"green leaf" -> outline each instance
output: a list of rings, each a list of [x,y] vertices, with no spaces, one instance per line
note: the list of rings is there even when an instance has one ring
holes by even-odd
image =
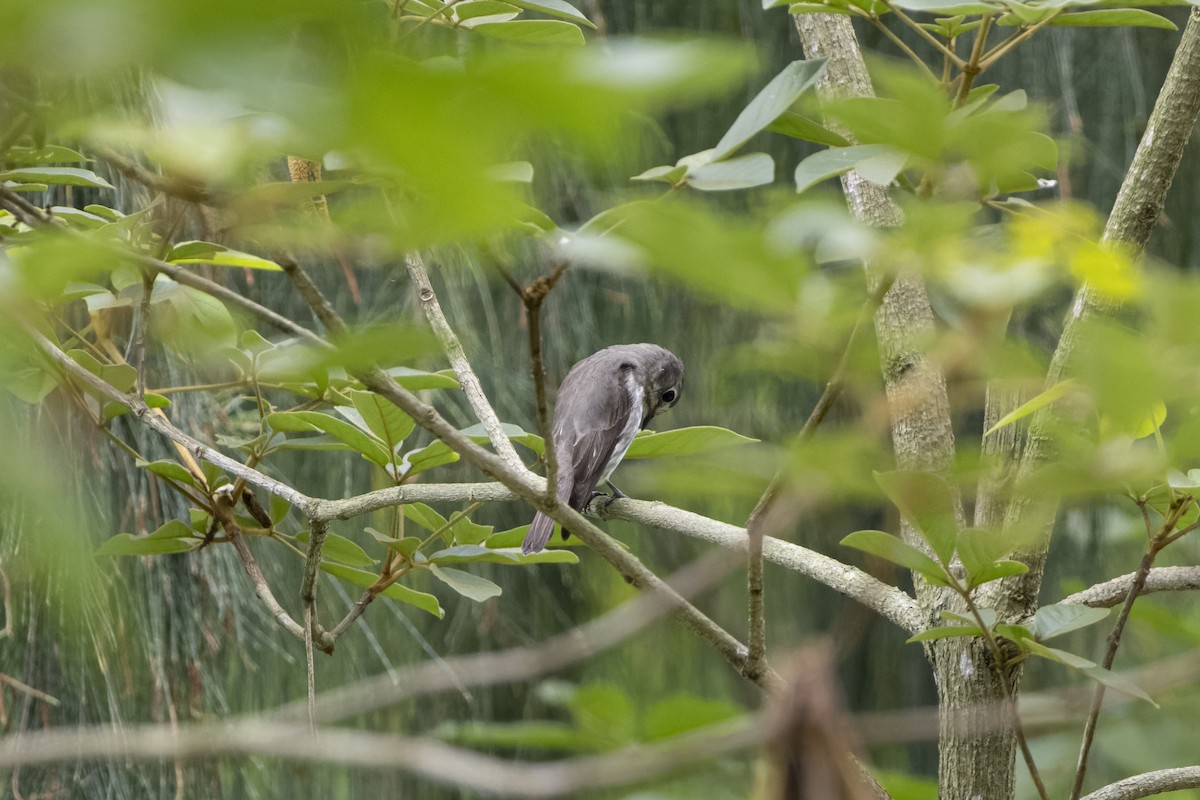
[[[787,111],[768,126],[767,130],[777,133],[831,147],[843,147],[850,146],[851,142],[842,136],[811,119],[793,111]]]
[[[58,383],[54,376],[42,368],[36,366],[4,373],[3,389],[25,402],[31,404],[38,404],[52,391],[57,387]]]
[[[872,144],[833,148],[818,152],[800,162],[796,169],[794,177],[798,193],[803,192],[820,182],[856,169],[865,178],[881,185],[888,185],[905,165],[906,155],[886,145]]]
[[[106,540],[96,551],[96,555],[123,556],[134,556],[168,554],[187,552],[195,548],[201,542],[188,525],[178,520],[171,520],[150,534],[139,537],[129,533],[121,533]]]
[[[102,415],[105,422],[116,417],[131,412],[130,408],[127,404],[112,402],[107,402],[103,404]],[[169,399],[161,395],[150,393],[146,393],[143,397],[146,406],[150,408],[163,408],[168,407],[172,404]]]
[[[391,461],[389,452],[379,440],[350,423],[320,412],[308,411],[296,411],[292,412],[278,412],[268,415],[267,422],[276,431],[304,431],[304,425],[310,426],[306,430],[316,429],[328,433],[380,466],[388,466]]]
[[[720,191],[741,189],[773,183],[775,166],[773,159],[765,153],[753,153],[726,160],[710,162],[689,171],[686,177],[687,184],[693,188],[704,191]]]
[[[0,181],[0,186],[14,192],[26,192],[30,193],[39,192],[46,192],[50,187],[44,183],[20,183],[12,181]]]
[[[478,722],[456,723],[443,723],[435,727],[433,735],[441,739],[477,748],[502,748],[506,749],[529,748],[540,750],[565,751],[591,750],[596,746],[595,740],[569,724],[560,722],[520,721],[509,723],[486,723]]]
[[[642,723],[643,739],[648,742],[664,739],[735,718],[741,713],[737,707],[726,701],[708,699],[685,693],[677,693],[657,702],[646,710]]]
[[[1093,679],[1114,690],[1135,698],[1145,700],[1157,708],[1158,704],[1142,689],[1129,679],[1105,669],[1087,659],[1064,650],[1048,647],[1030,639],[1023,639],[1018,643],[1035,655],[1078,669]]]
[[[949,580],[943,568],[925,554],[889,533],[873,530],[862,530],[850,534],[841,540],[841,544],[869,553],[910,569],[922,575],[932,583],[943,586],[948,585]]]
[[[997,430],[1013,423],[1057,401],[1072,391],[1077,386],[1077,380],[1068,378],[1055,384],[1006,415],[993,425],[983,436],[988,436]]]
[[[714,426],[695,426],[662,432],[643,432],[636,436],[626,453],[626,458],[631,459],[656,458],[674,456],[687,456],[713,452],[740,445],[758,442],[759,440],[744,436],[728,429]]]
[[[396,449],[413,430],[415,425],[413,419],[389,401],[371,392],[357,391],[347,392],[354,406],[371,432],[383,442],[390,452],[395,452]]]
[[[365,527],[364,531],[374,538],[377,542],[396,552],[400,553],[407,558],[411,558],[418,548],[421,541],[420,537],[412,536],[397,538],[386,535],[371,527]]]
[[[1095,623],[1107,617],[1111,609],[1095,608],[1073,604],[1052,604],[1040,607],[1033,617],[1032,627],[1037,639],[1041,641],[1070,632]]]
[[[955,498],[948,484],[941,478],[930,473],[910,471],[894,471],[874,474],[875,479],[902,515],[923,537],[943,564],[948,565],[954,553],[957,536],[957,525],[955,511]]]
[[[513,20],[497,22],[482,22],[471,29],[488,37],[525,44],[582,46],[586,41],[578,25],[556,20]]]
[[[835,3],[811,2],[799,2],[789,4],[789,13],[794,15],[818,13],[849,15],[852,13],[848,6]]]
[[[562,0],[504,0],[512,5],[524,9],[536,11],[593,28],[597,27],[588,18],[572,5]]]
[[[768,83],[740,114],[715,147],[712,160],[719,161],[732,154],[756,134],[763,130],[788,110],[805,91],[814,86],[825,68],[825,59],[805,61],[795,61],[790,64]]]
[[[940,15],[959,14],[967,14],[972,15],[986,13],[993,13],[1002,10],[1003,6],[998,3],[974,2],[963,2],[963,0],[900,0],[896,5],[906,10],[912,11],[936,13]]]
[[[426,530],[432,532],[440,530],[447,524],[447,519],[438,512],[426,504],[417,502],[404,504],[402,510],[404,516]]]
[[[1177,30],[1175,23],[1165,17],[1143,9],[1125,8],[1082,11],[1073,12],[1061,15],[1052,20],[1049,24],[1056,26],[1084,26],[1088,27],[1099,26],[1131,26],[1157,28],[1169,30]]]
[[[578,687],[566,704],[578,727],[586,731],[611,746],[624,745],[634,740],[635,716],[632,702],[628,694],[616,686],[600,683],[594,683]]]
[[[947,610],[943,610],[938,613],[941,618],[947,621],[973,626],[977,624],[975,618],[967,614],[954,612]],[[984,626],[990,628],[995,626],[997,622],[997,613],[994,608],[983,607],[978,609],[980,617]]]
[[[539,455],[544,454],[544,442],[541,436],[526,431],[519,426],[508,423],[502,423],[502,428],[506,436],[512,441],[525,446]],[[491,440],[481,423],[464,429],[460,431],[478,444],[486,444]]]
[[[71,349],[67,354],[81,366],[111,385],[119,391],[125,393],[130,393],[136,384],[137,374],[136,369],[130,365],[126,364],[113,365],[109,364],[103,364],[88,352],[80,349]]]
[[[462,595],[476,602],[483,602],[502,593],[502,588],[490,580],[464,571],[431,565],[430,570],[435,577]]]
[[[959,536],[957,543],[957,552],[968,575],[973,576],[985,568],[993,564],[1012,549],[1011,541],[1002,532],[975,528],[965,529]]]
[[[449,369],[437,372],[428,372],[406,367],[393,367],[385,371],[391,378],[405,388],[414,391],[429,389],[452,388],[459,388],[460,385],[453,371]]]
[[[277,263],[257,256],[228,248],[218,244],[201,241],[185,241],[173,247],[166,258],[167,262],[184,264],[191,263],[204,263],[222,266],[239,267],[278,271],[282,269]]]
[[[345,537],[327,532],[321,554],[321,559],[357,567],[370,567],[377,563],[376,559],[371,558],[357,543]],[[307,547],[310,539],[310,531],[304,531],[295,538],[297,542]]]
[[[412,605],[431,614],[440,619],[444,617],[444,611],[435,596],[414,590],[394,582],[380,595]],[[378,580],[378,576],[373,573],[347,566],[322,561],[321,570],[360,587],[370,587]]]
[[[983,568],[970,579],[969,586],[973,588],[986,583],[1015,575],[1028,573],[1028,566],[1018,561],[1005,560],[991,564]]]
[[[493,546],[469,545],[458,545],[431,554],[428,559],[431,564],[448,564],[491,563],[509,566],[527,564],[556,563],[565,563],[574,564],[579,562],[578,556],[569,550],[562,548],[550,548],[527,556],[520,551],[520,540],[515,546],[503,548]],[[527,530],[528,526],[523,526],[522,530]]]
[[[0,172],[0,180],[7,180],[25,184],[37,183],[55,185],[67,185],[109,189],[115,189],[110,183],[91,170],[68,167],[23,167]]]
[[[952,626],[941,626],[927,629],[918,633],[907,639],[905,643],[912,643],[950,638],[982,635],[981,629],[974,625],[968,626],[956,625]]]
[[[46,145],[40,148],[20,147],[10,147],[5,154],[5,160],[10,163],[23,165],[34,164],[79,163],[89,162],[89,159],[79,152],[66,147],[55,145]]]
[[[442,531],[443,535],[452,536],[457,543],[474,545],[486,539],[492,533],[492,526],[478,525],[465,516],[459,517],[449,529],[443,530],[448,523],[448,519],[427,505],[420,503],[410,503],[403,506],[403,512],[406,517],[430,532]]]
[[[662,182],[673,185],[679,182],[687,173],[688,169],[686,165],[663,165],[651,168],[629,179],[637,181],[653,181]]]
[[[478,19],[496,17],[497,21],[515,18],[522,11],[517,6],[495,0],[469,0],[465,2],[460,2],[454,6],[454,16],[464,23],[463,27],[471,27],[470,21]]]
[[[459,456],[447,445],[443,441],[437,440],[425,446],[409,451],[403,455],[400,465],[400,476],[407,478],[438,466],[459,461]]]
[[[993,630],[996,635],[1009,639],[1011,641],[1018,643],[1025,639],[1030,639],[1034,638],[1032,631],[1026,626],[1007,623],[999,623],[993,625]]]
[[[64,206],[52,206],[49,210],[52,215],[70,223],[76,228],[82,230],[94,230],[107,225],[108,221],[101,217],[76,208]]]
[[[1147,692],[1130,679],[1122,675],[1113,672],[1098,665],[1081,669],[1084,673],[1094,680],[1118,692],[1134,698],[1144,700],[1156,708],[1160,707]]]
[[[149,472],[171,479],[189,486],[195,486],[195,478],[185,467],[173,461],[165,460],[160,460],[152,462],[147,462],[138,458],[135,462],[135,466],[145,469]]]
[[[490,536],[494,529],[492,525],[481,525],[474,522],[467,517],[463,517],[454,523],[451,529],[455,543],[465,545],[477,545],[483,542]]]

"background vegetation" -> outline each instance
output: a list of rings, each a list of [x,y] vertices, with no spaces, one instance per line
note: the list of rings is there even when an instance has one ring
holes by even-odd
[[[760,442],[641,460],[621,467],[620,486],[635,496],[743,526],[777,469],[786,477],[787,520],[771,534],[861,566],[884,583],[914,591],[909,571],[838,543],[853,530],[900,531],[900,512],[871,476],[894,468],[879,353],[868,328],[847,346],[870,300],[860,260],[881,271],[923,270],[938,319],[935,339],[919,345],[947,376],[959,443],[956,461],[941,472],[965,496],[978,478],[985,383],[1008,379],[1027,400],[1039,391],[1073,293],[1086,280],[1128,306],[1080,365],[1059,462],[1038,478],[1063,498],[1041,590],[1044,603],[1135,569],[1145,549],[1142,513],[1126,494],[1149,496],[1169,470],[1186,477],[1195,456],[1191,269],[1196,259],[1196,162],[1185,156],[1143,266],[1077,255],[1112,206],[1181,35],[1160,27],[1046,27],[977,81],[999,85],[993,123],[932,154],[912,148],[897,190],[909,225],[882,233],[854,220],[832,181],[796,196],[796,166],[829,146],[767,129],[765,121],[732,156],[765,153],[772,170],[759,182],[760,160],[710,179],[732,191],[704,191],[704,176],[669,174],[667,183],[629,180],[717,145],[765,87],[803,55],[789,11],[755,2],[515,3],[522,27],[463,23],[420,3],[13,3],[0,30],[0,145],[5,186],[79,235],[53,235],[55,223],[3,216],[4,393],[0,393],[1,711],[8,744],[23,733],[95,724],[174,726],[259,715],[306,697],[305,648],[258,599],[235,549],[223,540],[200,546],[214,516],[183,496],[192,474],[137,463],[187,459],[131,413],[103,422],[107,405],[30,344],[29,329],[46,333],[120,391],[169,397],[174,426],[312,497],[341,498],[391,484],[386,470],[342,446],[336,451],[294,441],[337,438],[265,416],[331,399],[327,382],[375,363],[419,371],[406,379],[458,429],[479,423],[463,394],[432,376],[450,365],[427,326],[404,258],[424,253],[434,291],[500,419],[539,431],[529,360],[528,310],[501,275],[525,285],[568,264],[541,309],[542,347],[551,386],[574,361],[612,342],[654,341],[675,351],[688,367],[685,397],[659,427],[720,426]],[[709,644],[672,618],[554,674],[498,686],[459,687],[375,709],[341,724],[372,733],[426,735],[510,760],[569,757],[667,738],[743,716],[763,706],[762,690],[729,667]],[[579,563],[456,565],[488,583],[462,588],[414,568],[397,585],[434,596],[444,616],[427,613],[427,600],[378,599],[326,655],[316,656],[318,693],[443,659],[543,642],[619,606],[638,594],[603,558],[574,547]],[[786,676],[789,653],[828,636],[840,690],[869,744],[864,753],[893,797],[936,797],[938,695],[923,651],[906,631],[854,601],[777,564],[766,564],[766,637],[771,661]],[[269,748],[199,760],[68,760],[6,767],[13,796],[460,796],[463,791],[408,772],[276,757]],[[1147,668],[1133,676],[1161,707],[1109,695],[1087,786],[1098,787],[1131,774],[1195,762],[1190,734],[1199,625],[1191,595],[1169,592],[1137,600],[1116,666]],[[295,337],[174,283],[161,297],[141,291],[156,281],[131,251],[199,273],[304,327],[318,328],[309,306],[283,273],[269,268],[297,260],[359,335],[337,365],[281,356],[260,387],[241,379],[267,346],[286,350]],[[1032,753],[1054,795],[1066,795],[1093,682],[1059,663],[1033,660],[1020,683]],[[611,796],[743,797],[762,788],[761,752],[748,748],[691,765]],[[860,20],[863,47],[880,91],[914,111],[910,134],[926,134],[946,93],[923,85],[898,43]],[[279,538],[246,535],[267,584],[301,624],[304,515],[269,507]],[[601,523],[657,575],[666,575],[718,548],[713,544],[624,519]],[[394,558],[367,529],[428,537],[419,520],[381,509],[328,530],[362,547],[377,570]],[[740,569],[692,602],[739,640],[746,639],[747,588]],[[825,106],[838,127],[869,143],[900,120],[876,108]],[[845,351],[845,392],[816,436],[793,443]],[[362,595],[363,586],[321,575],[316,616],[328,627]],[[533,514],[524,502],[484,503],[469,519],[496,532],[519,529]],[[1100,662],[1111,618],[1053,643]],[[816,121],[815,70],[800,75],[785,106]],[[488,480],[466,462],[439,465],[416,483]],[[294,189],[305,159],[323,163],[323,202]],[[267,453],[237,447],[274,429],[294,445]],[[1183,537],[1157,565],[1193,565],[1196,545]],[[175,520],[194,527],[167,530],[156,556],[141,537]],[[925,54],[928,43],[887,19],[902,45]],[[426,447],[435,437],[417,426],[400,453]],[[1057,157],[1046,163],[1027,136],[1045,134]],[[171,250],[189,240],[220,242],[226,249]],[[1012,194],[1046,208],[1046,217],[1004,201]],[[518,181],[490,180],[488,170],[503,162]],[[357,551],[326,551],[331,562],[355,562]],[[1159,10],[1182,28],[1187,8]],[[466,503],[432,503],[446,518]]]

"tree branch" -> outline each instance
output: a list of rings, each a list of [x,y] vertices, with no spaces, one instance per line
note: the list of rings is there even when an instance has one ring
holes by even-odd
[[[1133,800],[1173,791],[1200,787],[1200,766],[1190,766],[1155,771],[1130,777],[1104,787],[1083,797],[1082,800]]]
[[[1121,247],[1133,256],[1142,251],[1159,220],[1169,188],[1200,113],[1200,9],[1193,8],[1145,131],[1120,188],[1101,241],[1111,247]],[[1037,504],[1016,497],[1010,505],[1005,522],[1011,529],[1034,523],[1043,526],[1042,544],[1022,558],[1030,567],[1028,574],[1009,580],[997,581],[984,595],[985,604],[995,607],[1003,619],[1018,619],[1032,612],[1039,591],[1048,547],[1048,539],[1057,504]],[[1085,320],[1111,314],[1115,308],[1089,285],[1084,284],[1077,292],[1047,373],[1046,388],[1061,381],[1080,342]],[[1027,478],[1051,457],[1052,444],[1049,429],[1051,410],[1047,409],[1033,415],[1017,478]],[[1040,513],[1042,520],[1030,520]]]
[[[124,394],[77,363],[39,331],[26,327],[26,333],[49,359],[74,378],[87,385],[92,391],[110,401],[128,406],[140,423],[187,449],[195,457],[209,462],[252,485],[257,486],[286,500],[303,513],[308,514],[308,509],[320,502],[279,481],[228,457],[177,428],[162,416],[154,414],[138,396]]]
[[[1057,602],[1065,604],[1077,604],[1100,608],[1110,608],[1122,603],[1128,594],[1136,579],[1137,573],[1133,572],[1100,583],[1066,597]],[[1194,566],[1155,567],[1147,574],[1144,587],[1139,591],[1139,595],[1170,591],[1186,591],[1200,589],[1200,567]]]
[[[502,424],[486,397],[479,380],[468,360],[460,341],[449,324],[435,294],[425,265],[419,254],[411,253],[405,257],[406,266],[416,294],[420,301],[426,318],[444,350],[473,411],[483,425],[496,452],[513,470],[524,470],[525,466],[505,432]]]
[[[763,538],[763,554],[765,559],[816,580],[875,611],[907,632],[916,633],[924,629],[923,616],[916,601],[898,588],[885,584],[858,568],[795,544],[768,536]],[[626,499],[615,500],[602,515],[617,517],[653,527],[674,531],[740,551],[745,551],[748,546],[746,529],[661,503]]]
[[[377,734],[344,728],[323,728],[313,735],[303,724],[247,720],[229,723],[182,726],[156,725],[116,728],[98,726],[28,733],[0,738],[0,768],[82,760],[150,760],[260,755],[313,763],[332,763],[371,769],[408,772],[441,784],[491,795],[536,798],[557,798],[606,787],[633,784],[727,753],[754,747],[774,735],[781,724],[775,715],[759,713],[652,744],[626,748],[612,753],[544,763],[516,762],[452,746],[431,738]]]

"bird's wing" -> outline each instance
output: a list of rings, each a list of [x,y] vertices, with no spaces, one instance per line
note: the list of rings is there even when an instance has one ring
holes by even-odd
[[[569,394],[570,401],[566,407],[560,406],[556,410],[557,423],[554,438],[559,444],[559,466],[569,465],[569,470],[560,471],[559,493],[562,497],[566,473],[571,479],[568,501],[572,507],[579,509],[585,505],[612,455],[619,437],[633,411],[631,393],[625,385],[627,371],[618,364],[588,365],[587,374],[572,376],[580,381],[581,387],[591,387],[587,392],[574,391]]]

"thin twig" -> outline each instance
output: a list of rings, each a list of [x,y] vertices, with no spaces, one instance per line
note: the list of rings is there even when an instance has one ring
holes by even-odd
[[[1023,29],[996,45],[978,60],[979,74],[991,67],[996,61],[1017,45],[1026,40],[1048,25],[1065,10],[1061,8],[1052,12],[1045,18],[1028,27]]]
[[[1057,602],[1064,604],[1077,604],[1100,608],[1110,608],[1124,602],[1138,573],[1134,572],[1108,580],[1068,596]],[[1200,589],[1200,567],[1194,566],[1154,567],[1146,576],[1139,595],[1168,591],[1191,591]]]
[[[959,84],[955,102],[955,107],[960,107],[965,103],[973,85],[975,79],[982,70],[980,62],[986,42],[994,17],[990,12],[982,16],[980,26],[977,30],[971,53],[966,63],[962,67],[962,78]]]
[[[169,177],[152,172],[136,162],[107,148],[98,148],[96,153],[114,169],[127,178],[163,194],[189,202],[205,205],[218,205],[224,202],[224,198],[199,182],[181,177]]]
[[[901,21],[932,45],[936,50],[951,61],[956,67],[961,68],[964,62],[961,58],[936,37],[909,16],[901,9],[893,4],[888,3],[888,7]]]
[[[194,456],[214,464],[229,473],[286,500],[303,512],[317,505],[318,501],[279,481],[234,460],[180,430],[163,417],[156,415],[137,397],[125,394],[78,364],[39,331],[23,325],[26,333],[49,359],[73,378],[85,384],[94,392],[110,401],[128,406],[135,417],[144,425],[187,449]]]
[[[1106,670],[1111,669],[1133,606],[1144,586],[1147,577],[1159,552],[1173,540],[1172,535],[1179,520],[1192,503],[1190,498],[1178,498],[1164,519],[1157,535],[1152,538],[1135,574],[1121,609],[1107,640],[1102,666]],[[1076,800],[1080,797],[1087,770],[1089,756],[1105,694],[1105,684],[1097,683],[1088,715],[1085,722],[1075,774],[1070,795],[1071,800]]]
[[[922,58],[918,55],[876,15],[865,13],[861,15],[866,19],[912,60],[931,80],[937,82],[938,78]],[[851,10],[857,7],[850,6]],[[944,58],[948,57],[943,53]]]
[[[419,254],[411,253],[405,257],[407,270],[427,320],[445,352],[476,417],[482,424],[496,452],[514,469],[524,469],[524,465],[487,398],[458,338],[449,324],[435,294],[425,265]]]
[[[254,585],[256,594],[267,607],[280,625],[297,638],[304,641],[308,635],[308,628],[298,624],[278,602],[246,542],[234,512],[233,491],[225,491],[224,487],[214,494],[213,510],[214,516],[225,530],[229,541],[233,545],[243,564],[244,569]],[[313,642],[314,646],[326,653],[332,653],[332,642],[322,638]]]
[[[567,268],[568,262],[562,261],[557,263],[549,276],[543,276],[521,291],[520,295],[526,311],[532,375],[535,389],[535,398],[539,430],[545,444],[543,456],[545,461],[547,481],[546,492],[548,501],[552,501],[557,491],[559,466],[557,449],[553,438],[546,394],[546,378],[542,352],[541,313],[543,302]]]
[[[55,697],[47,693],[37,689],[7,674],[0,673],[0,683],[6,684],[19,692],[56,707],[60,706],[61,702]]]
[[[746,528],[748,537],[747,557],[748,615],[749,624],[747,668],[753,674],[760,672],[766,665],[765,608],[763,566],[764,520],[777,499],[783,485],[784,473],[781,469],[773,478],[748,519]],[[894,276],[886,275],[862,305],[843,349],[838,363],[797,437],[798,443],[807,441],[813,435],[841,394],[851,355],[857,344],[859,336],[879,307],[894,281]]]
[[[1200,787],[1200,766],[1190,766],[1155,771],[1132,776],[1104,787],[1085,796],[1082,800],[1134,800],[1164,793]]]

